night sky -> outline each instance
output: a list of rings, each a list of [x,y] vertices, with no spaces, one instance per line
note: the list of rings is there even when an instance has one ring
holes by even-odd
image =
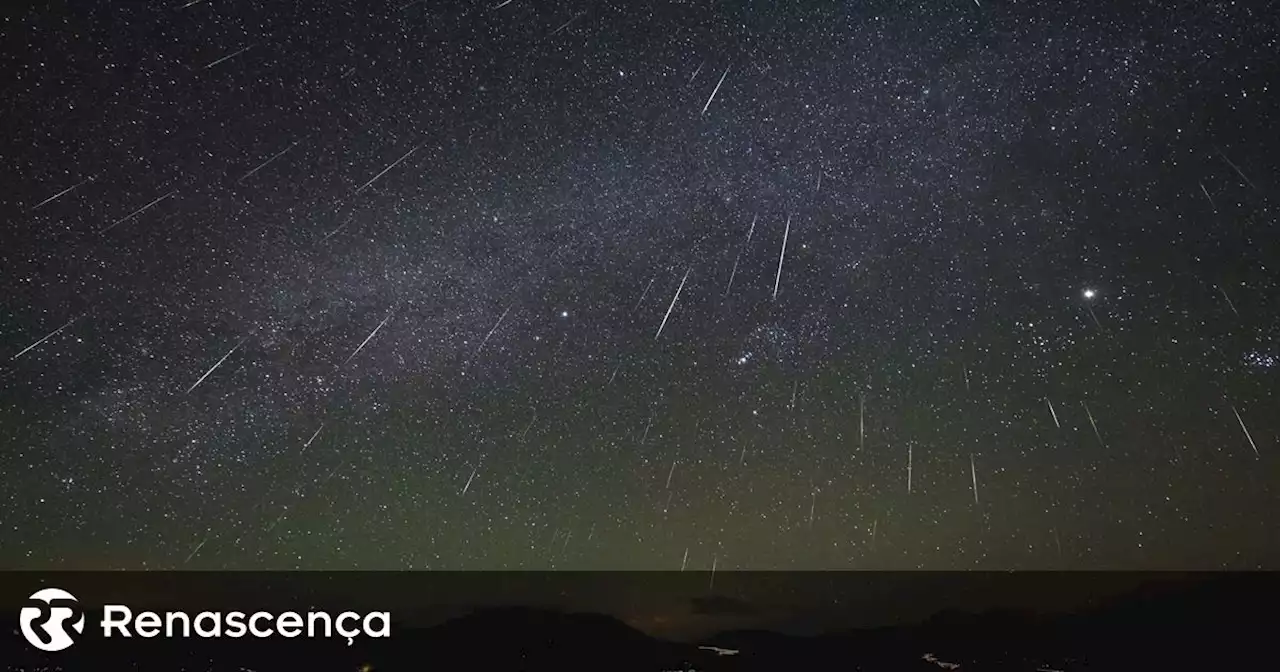
[[[1280,19],[1268,2],[1122,3],[684,1],[295,2],[50,2],[3,16],[0,191],[0,566],[12,568],[595,569],[1203,569],[1280,567],[1280,246],[1274,204],[1280,148]]]

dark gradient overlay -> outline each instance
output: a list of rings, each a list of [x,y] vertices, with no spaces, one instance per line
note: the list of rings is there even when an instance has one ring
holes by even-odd
[[[213,572],[0,573],[0,605],[14,613],[38,587],[58,587],[71,593],[88,615],[86,633],[65,651],[45,655],[28,646],[17,633],[0,638],[0,657],[23,670],[201,669],[215,671],[452,669],[698,671],[869,669],[930,670],[940,663],[978,671],[1185,669],[1265,669],[1277,617],[1272,607],[1280,591],[1277,574],[1036,572],[1009,573],[847,572],[562,572],[217,573]],[[180,611],[193,618],[201,611],[230,612],[390,612],[388,637],[328,638],[103,638],[97,625],[105,604],[124,604],[134,613]]]
[[[297,611],[388,611],[399,629],[429,627],[479,611],[516,607],[611,616],[651,635],[685,639],[733,629],[762,629],[810,636],[836,630],[918,624],[942,612],[978,613],[1002,610],[1049,614],[1083,612],[1132,595],[1176,594],[1200,587],[1250,587],[1260,603],[1280,596],[1280,576],[1274,574],[1085,572],[722,572],[551,572],[76,572],[8,572],[0,574],[0,604],[14,612],[38,589],[52,586],[72,593],[86,611],[99,611],[104,604],[122,604],[136,611]]]

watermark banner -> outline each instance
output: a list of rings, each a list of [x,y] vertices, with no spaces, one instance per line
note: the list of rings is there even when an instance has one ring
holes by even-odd
[[[600,669],[687,670],[759,669],[760,664],[791,665],[820,651],[891,666],[910,660],[982,670],[981,660],[997,648],[1037,669],[1067,671],[1069,661],[1127,660],[1125,650],[1195,661],[1195,642],[1232,641],[1234,647],[1215,646],[1216,655],[1244,656],[1279,623],[1272,606],[1280,594],[1280,576],[1268,574],[737,572],[689,572],[259,573],[168,572],[164,573],[0,572],[0,603],[9,625],[0,641],[0,659],[11,670],[201,669],[264,672],[271,669],[372,669],[417,664],[438,656],[485,662],[484,669],[563,669],[570,662]],[[1098,648],[1102,641],[1121,647]]]

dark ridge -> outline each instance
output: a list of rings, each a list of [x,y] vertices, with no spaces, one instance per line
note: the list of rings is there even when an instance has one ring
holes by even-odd
[[[1280,622],[1272,606],[1280,596],[1280,574],[1158,579],[1102,604],[1070,613],[1053,614],[1024,610],[992,610],[980,613],[944,609],[918,625],[837,632],[810,638],[793,637],[758,631],[725,632],[708,639],[704,644],[755,652],[734,670],[763,670],[783,664],[801,669],[837,669],[828,661],[844,660],[869,669],[914,669],[945,670],[937,662],[959,664],[961,670],[1071,670],[1086,662],[1089,669],[1203,670],[1264,663],[1270,659],[1269,636]],[[923,660],[930,653],[937,661]]]

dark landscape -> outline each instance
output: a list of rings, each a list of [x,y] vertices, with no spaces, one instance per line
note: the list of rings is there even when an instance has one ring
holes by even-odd
[[[1074,613],[1038,613],[1031,610],[974,612],[942,611],[921,624],[870,629],[839,630],[815,637],[780,634],[787,628],[732,631],[694,642],[666,641],[649,636],[611,616],[522,607],[482,609],[432,627],[397,627],[389,639],[323,642],[223,640],[112,642],[85,640],[62,654],[38,654],[14,631],[8,632],[2,651],[9,671],[194,670],[256,672],[307,670],[611,670],[635,672],[773,670],[1012,670],[1035,672],[1087,670],[1210,670],[1271,669],[1271,641],[1279,621],[1272,606],[1280,592],[1275,574],[1251,575],[1224,575],[1188,581],[1153,582],[1108,603]]]

